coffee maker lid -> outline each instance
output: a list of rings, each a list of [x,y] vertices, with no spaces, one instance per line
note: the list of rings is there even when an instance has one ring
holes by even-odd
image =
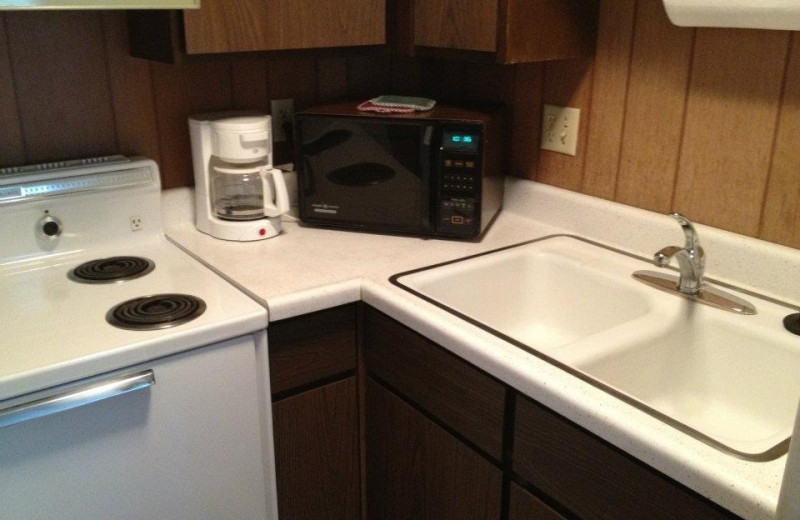
[[[239,116],[216,120],[212,122],[212,127],[215,131],[240,133],[243,132],[261,132],[266,131],[269,126],[270,116],[264,115],[249,115],[247,116]]]
[[[229,164],[223,165],[216,165],[212,166],[213,170],[219,173],[235,175],[255,174],[259,174],[264,167],[264,164],[254,163],[256,164],[236,165]]]

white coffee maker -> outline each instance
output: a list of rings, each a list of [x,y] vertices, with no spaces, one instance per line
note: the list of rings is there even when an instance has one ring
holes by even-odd
[[[270,116],[256,113],[228,112],[193,116],[189,121],[195,183],[196,226],[200,231],[220,239],[235,241],[253,241],[274,237],[281,232],[281,215],[289,209],[286,185],[281,171],[272,167],[272,145]]]

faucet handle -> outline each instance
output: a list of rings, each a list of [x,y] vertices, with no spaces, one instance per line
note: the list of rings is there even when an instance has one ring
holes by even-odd
[[[670,214],[682,227],[685,237],[685,244],[684,248],[688,251],[692,251],[700,249],[699,254],[703,254],[699,244],[699,237],[692,223],[685,217],[679,213]]]

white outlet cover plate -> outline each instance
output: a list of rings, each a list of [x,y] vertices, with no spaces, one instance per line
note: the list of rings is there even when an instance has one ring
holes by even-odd
[[[273,137],[273,142],[283,142],[287,140],[287,136],[284,130],[284,124],[288,119],[288,123],[292,123],[294,112],[294,101],[291,97],[286,99],[275,99],[271,100],[271,114]]]
[[[575,156],[577,152],[577,144],[581,109],[545,104],[543,111],[541,148],[543,149],[565,154]]]

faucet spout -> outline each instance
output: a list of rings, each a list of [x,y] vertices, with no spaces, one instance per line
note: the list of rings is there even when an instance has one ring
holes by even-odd
[[[699,243],[699,237],[691,222],[679,213],[674,213],[670,215],[676,219],[683,229],[685,237],[685,244],[683,248],[676,246],[668,246],[655,253],[653,260],[654,264],[659,267],[665,267],[669,265],[671,258],[676,258],[679,266],[680,276],[677,289],[682,293],[690,295],[696,295],[702,287],[705,267],[705,254]]]

